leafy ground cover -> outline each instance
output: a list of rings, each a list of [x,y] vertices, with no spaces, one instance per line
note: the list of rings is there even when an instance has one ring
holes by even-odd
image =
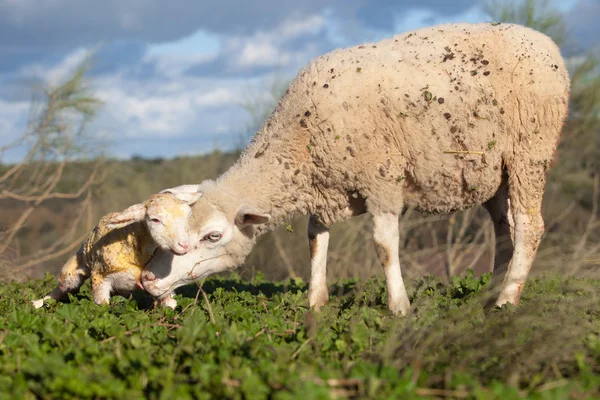
[[[184,287],[176,297],[179,303],[177,310],[153,309],[151,299],[139,292],[128,298],[113,296],[110,307],[93,305],[88,284],[64,302],[52,302],[38,311],[26,303],[51,289],[56,283],[52,276],[25,284],[11,283],[0,288],[0,398],[50,398],[73,399],[91,398],[140,399],[232,398],[241,399],[314,399],[344,397],[387,399],[445,398],[509,399],[525,397],[543,399],[600,398],[600,281],[580,278],[549,278],[533,280],[525,287],[521,304],[484,311],[489,275],[476,277],[471,272],[446,284],[430,276],[408,283],[414,311],[406,318],[393,317],[386,309],[385,283],[375,279],[366,281],[346,280],[331,286],[331,303],[318,314],[307,309],[306,284],[298,279],[275,283],[259,278],[247,282],[236,276],[206,280],[200,292],[197,287]]]

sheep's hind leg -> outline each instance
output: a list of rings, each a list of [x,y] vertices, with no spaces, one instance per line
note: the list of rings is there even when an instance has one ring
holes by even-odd
[[[544,232],[544,223],[541,212],[542,198],[546,180],[545,173],[542,168],[520,168],[512,178],[509,185],[510,204],[514,218],[514,252],[505,277],[502,286],[496,305],[501,306],[508,302],[518,305],[523,287],[526,281]]]
[[[311,275],[308,293],[309,306],[317,311],[328,302],[328,290],[326,280],[326,268],[329,239],[329,230],[318,223],[312,215],[309,219],[308,230],[308,235],[311,258]]]
[[[400,314],[404,316],[410,311],[410,302],[402,278],[399,257],[399,238],[398,215],[394,213],[381,213],[373,216],[374,226],[374,241],[379,259],[383,266],[385,274],[388,297],[388,308],[395,314]]]
[[[491,293],[497,296],[513,255],[514,249],[513,243],[514,237],[514,224],[512,212],[511,212],[507,186],[503,185],[498,191],[494,197],[487,201],[484,205],[490,216],[493,222],[495,234],[495,252],[493,272],[491,286]],[[489,307],[493,304],[495,300],[491,300]]]

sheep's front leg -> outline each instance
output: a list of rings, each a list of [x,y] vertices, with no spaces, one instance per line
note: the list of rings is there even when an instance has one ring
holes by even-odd
[[[311,216],[309,219],[308,230],[308,235],[311,258],[311,275],[308,294],[309,306],[317,311],[328,302],[328,292],[326,280],[326,268],[329,237],[329,230],[317,222],[315,218]]]
[[[402,279],[399,258],[399,238],[398,215],[393,213],[383,213],[374,215],[374,241],[379,259],[383,266],[385,274],[388,297],[388,308],[395,314],[400,314],[404,316],[410,311],[410,302]]]

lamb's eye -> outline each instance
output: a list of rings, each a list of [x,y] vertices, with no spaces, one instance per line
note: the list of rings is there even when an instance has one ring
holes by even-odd
[[[204,237],[204,240],[207,240],[214,243],[220,240],[222,236],[222,234],[218,232],[211,232]]]
[[[151,222],[156,223],[161,223],[161,221],[157,218],[153,218],[152,217]]]

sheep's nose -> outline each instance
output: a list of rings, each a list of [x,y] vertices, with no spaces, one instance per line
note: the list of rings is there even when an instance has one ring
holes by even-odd
[[[189,249],[189,243],[187,242],[178,242],[178,246],[180,246],[184,251],[188,251]]]
[[[142,278],[142,282],[143,284],[156,280],[156,277],[154,273],[150,271],[144,270],[141,277]]]

